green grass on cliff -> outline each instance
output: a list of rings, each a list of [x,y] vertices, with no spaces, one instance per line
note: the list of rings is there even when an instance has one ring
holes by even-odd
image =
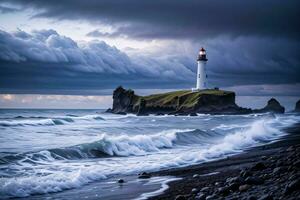
[[[233,92],[220,90],[210,89],[205,89],[207,90],[202,90],[193,92],[190,90],[183,90],[164,93],[159,94],[155,94],[147,96],[139,96],[139,98],[136,103],[138,104],[140,100],[141,99],[145,99],[147,103],[147,106],[163,106],[176,107],[178,102],[178,98],[186,96],[186,97],[183,103],[182,101],[181,107],[191,107],[195,105],[200,97],[205,94],[214,95],[220,96],[232,93]]]

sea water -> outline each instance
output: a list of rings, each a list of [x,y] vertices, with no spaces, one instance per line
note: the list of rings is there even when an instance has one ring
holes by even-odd
[[[291,114],[278,114],[222,115],[212,115],[200,114],[196,117],[184,116],[151,116],[119,115],[107,113],[102,110],[21,110],[0,110],[0,198],[21,197],[27,197],[32,195],[59,192],[69,189],[76,189],[90,183],[102,181],[115,176],[136,174],[145,171],[153,171],[176,167],[186,166],[222,158],[226,156],[239,153],[251,147],[273,142],[286,134],[283,129],[300,121],[300,115]]]

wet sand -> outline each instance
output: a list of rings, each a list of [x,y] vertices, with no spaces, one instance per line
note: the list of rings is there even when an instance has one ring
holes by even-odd
[[[167,176],[161,177],[159,176],[153,177],[150,179],[138,179],[137,176],[123,176],[124,183],[118,183],[119,177],[114,177],[104,181],[95,182],[82,187],[63,191],[62,192],[45,194],[41,195],[35,195],[24,198],[29,200],[50,199],[68,200],[71,199],[80,199],[97,200],[101,199],[110,200],[126,200],[131,199],[142,200],[163,193],[168,187],[167,182],[178,179],[173,177]],[[19,197],[15,199],[20,199]]]

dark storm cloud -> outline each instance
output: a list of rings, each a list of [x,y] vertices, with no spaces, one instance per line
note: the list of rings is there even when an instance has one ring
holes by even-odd
[[[0,31],[0,93],[41,93],[64,94],[101,94],[108,89],[112,89],[119,85],[135,88],[191,88],[194,83],[196,66],[195,55],[188,56],[182,55],[178,51],[171,55],[173,48],[181,49],[175,46],[170,46],[168,51],[163,54],[159,53],[145,54],[134,52],[129,56],[116,48],[99,41],[95,41],[79,44],[70,38],[63,36],[52,30],[33,31],[31,34],[20,30],[14,33]],[[210,86],[223,86],[266,84],[292,84],[299,83],[300,65],[299,57],[300,47],[299,43],[295,43],[283,40],[275,40],[248,38],[239,38],[233,43],[225,38],[219,38],[207,42],[209,61],[207,66]],[[242,48],[247,44],[247,49]],[[293,52],[292,48],[298,50]],[[278,45],[282,48],[277,49]]]
[[[210,77],[216,85],[225,85],[229,84],[233,85],[264,84],[284,84],[288,83],[291,84],[300,83],[300,42],[287,39],[261,38],[248,37],[240,37],[234,40],[230,40],[225,38],[219,38],[205,42],[205,46],[209,49],[209,71]]]
[[[285,94],[289,87],[296,91],[295,87],[288,86],[300,84],[300,27],[299,14],[300,0],[271,0],[251,1],[229,0],[225,1],[209,0],[189,0],[185,1],[163,0],[146,1],[136,0],[104,0],[100,1],[92,0],[88,1],[70,0],[51,1],[41,0],[11,0],[6,2],[34,10],[32,18],[50,18],[56,20],[85,20],[94,25],[95,29],[86,35],[100,39],[105,37],[116,38],[129,38],[139,40],[168,39],[170,46],[160,49],[153,53],[144,54],[138,51],[127,54],[102,42],[96,41],[85,43],[80,45],[68,37],[60,35],[53,30],[47,30],[28,33],[21,31],[11,34],[3,31],[0,35],[0,92],[69,93],[93,93],[100,90],[111,89],[121,84],[128,87],[139,88],[191,88],[194,84],[196,66],[195,59],[199,47],[203,46],[207,49],[209,61],[207,67],[210,86],[229,87],[252,88],[258,88],[262,85],[282,84],[279,93]],[[111,32],[104,32],[100,28],[103,23],[113,28]],[[265,90],[255,90],[257,94],[263,94]],[[183,43],[190,43],[189,47],[185,49]]]
[[[211,0],[188,0],[184,1],[164,0],[143,1],[139,0],[103,0],[99,1],[65,0],[54,1],[42,0],[39,1],[31,0],[24,1],[20,0],[9,0],[10,3],[14,2],[28,8],[36,8],[37,14],[33,17],[40,17],[62,19],[84,19],[88,20],[92,23],[105,23],[117,27],[111,36],[124,35],[131,37],[151,39],[156,38],[190,38],[199,39],[209,38],[221,35],[237,36],[244,35],[251,35],[285,37],[290,37],[299,38],[300,23],[299,20],[299,13],[300,1],[296,0],[268,0],[252,1],[230,0],[225,1]]]
[[[22,31],[11,33],[0,31],[0,92],[27,93],[61,93],[62,91],[66,93],[91,93],[95,94],[96,90],[110,89],[120,85],[130,86],[132,87],[138,85],[139,88],[147,87],[151,86],[156,87],[163,85],[166,87],[187,84],[182,80],[187,80],[194,73],[178,60],[175,61],[171,58],[158,56],[154,59],[141,56],[137,57],[133,56],[129,57],[123,52],[100,41],[95,41],[79,44],[74,41],[70,38],[60,35],[55,30],[43,30],[30,33]],[[180,73],[182,76],[175,76]]]

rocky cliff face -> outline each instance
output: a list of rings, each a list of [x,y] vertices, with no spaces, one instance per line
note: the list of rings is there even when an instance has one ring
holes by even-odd
[[[252,113],[251,109],[242,108],[236,105],[235,100],[235,94],[234,92],[218,90],[204,90],[196,92],[192,92],[188,90],[178,91],[160,94],[156,94],[147,96],[139,96],[135,94],[133,90],[126,90],[122,87],[118,87],[113,94],[113,108],[108,111],[119,114],[132,113],[139,115],[156,114],[163,114],[186,115],[193,113],[227,114],[235,114]]]
[[[195,113],[222,114],[238,114],[261,113],[265,112],[280,113],[284,113],[285,109],[277,100],[273,98],[269,100],[265,108],[253,110],[239,107],[235,102],[235,94],[234,92],[218,90],[202,90],[197,92],[193,92],[188,90],[177,91],[160,94],[156,94],[147,96],[140,96],[135,94],[133,90],[126,90],[120,86],[113,91],[113,108],[108,110],[108,112],[119,114],[133,113],[138,115],[159,114],[189,115],[195,115]],[[300,111],[300,102],[298,100],[295,111]]]
[[[133,113],[133,107],[136,102],[138,98],[138,96],[134,94],[134,91],[130,90],[126,90],[120,86],[114,90],[113,95],[113,107],[110,111],[113,113],[120,114],[129,113]]]

